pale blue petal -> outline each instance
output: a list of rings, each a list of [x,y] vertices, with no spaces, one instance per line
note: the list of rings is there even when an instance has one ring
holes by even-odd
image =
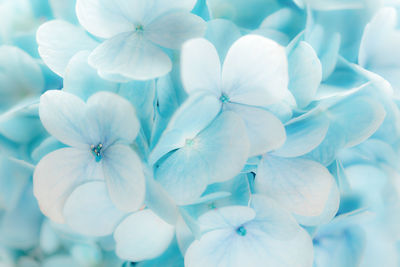
[[[247,133],[250,143],[250,149],[249,156],[261,155],[265,153],[278,148],[284,144],[286,138],[285,129],[280,120],[268,111],[260,108],[230,103],[226,103],[226,110],[230,110],[237,113],[243,120],[246,126]]]
[[[380,126],[385,118],[386,112],[381,104],[373,99],[365,97],[350,97],[350,98],[340,102],[329,109],[329,115],[333,117],[333,121],[331,123],[331,127],[341,131],[345,136],[346,147],[350,147],[356,145],[364,141],[374,133]]]
[[[48,132],[62,142],[68,145],[85,148],[88,147],[88,139],[86,133],[84,130],[87,124],[87,120],[84,116],[86,111],[86,105],[79,97],[57,90],[50,90],[43,94],[40,98],[39,113],[41,121]]]
[[[77,0],[76,7],[76,13],[80,23],[87,31],[96,36],[104,38],[109,38],[120,33],[131,31],[134,31],[137,17],[135,17],[137,11],[138,1],[117,0],[113,2],[102,0]]]
[[[104,151],[103,167],[104,175],[107,186],[111,199],[117,208],[123,211],[130,212],[138,210],[143,205],[145,196],[145,179],[141,160],[133,150],[127,146],[121,145],[112,145]]]
[[[58,149],[66,147],[66,145],[65,145],[60,142],[55,138],[51,136],[45,139],[32,151],[31,156],[34,162],[38,162],[45,156],[51,152],[52,152]]]
[[[135,33],[125,32],[126,33],[121,33],[104,42],[93,51],[89,57],[89,64],[96,68],[98,71],[110,74],[118,74],[136,80],[146,80],[162,76],[171,71],[172,65],[170,58],[158,47],[146,40],[141,36]]]
[[[129,101],[122,97],[110,92],[100,92],[91,96],[87,101],[87,109],[86,114],[89,126],[88,128],[86,125],[86,134],[89,135],[92,142],[90,145],[97,145],[100,141],[104,147],[115,143],[116,142],[132,143],[138,134],[140,127],[139,121],[137,119],[135,110]]]
[[[146,196],[145,203],[148,208],[152,210],[155,214],[168,223],[173,225],[176,223],[178,216],[178,209],[176,204],[161,185],[155,181],[154,181],[153,177],[146,177]]]
[[[194,38],[203,36],[206,29],[206,25],[204,21],[199,17],[193,14],[186,12],[170,12],[163,15],[159,17],[146,26],[144,33],[144,37],[161,46],[172,49],[180,49],[182,44],[187,40]]]
[[[115,92],[119,88],[118,84],[103,79],[98,75],[97,71],[88,64],[88,57],[91,52],[86,50],[79,52],[71,58],[66,68],[64,76],[63,85],[63,91],[71,93],[79,97],[85,101],[93,94],[100,91],[108,91]]]
[[[164,187],[179,204],[186,203],[196,200],[206,188],[207,184],[229,180],[239,173],[246,161],[248,156],[249,143],[248,143],[244,124],[238,115],[231,112],[224,112],[209,126],[182,148],[172,153],[169,157],[162,161],[156,170],[155,179],[163,185]]]
[[[235,41],[241,37],[240,29],[232,22],[228,20],[220,19],[214,19],[207,22],[207,29],[205,34],[205,38],[211,42],[215,47],[218,53],[221,62],[224,62],[227,53],[229,49]]]
[[[95,48],[98,43],[86,34],[83,29],[61,20],[54,20],[45,23],[39,27],[36,36],[39,47],[39,54],[49,68],[60,76],[64,76],[65,69],[70,59],[78,52],[84,50],[91,50]]]
[[[284,48],[272,40],[256,35],[248,35],[241,38],[234,43],[228,52],[223,66],[222,77],[222,90],[231,102],[235,102],[249,105],[264,106],[272,104],[286,98],[288,93],[288,69],[286,53]]]
[[[227,228],[234,230],[244,224],[252,220],[256,217],[256,213],[253,209],[246,206],[226,206],[228,207],[217,208],[210,211],[200,216],[198,220],[202,232],[207,232],[213,230]]]
[[[116,252],[119,257],[125,259],[135,262],[154,258],[162,254],[169,246],[174,236],[175,231],[173,226],[165,222],[157,216],[151,211],[151,210],[146,210],[136,212],[125,219],[120,223],[115,231],[114,236],[116,243]]]
[[[255,183],[257,192],[264,194],[275,200],[281,205],[293,213],[304,216],[318,216],[324,211],[331,189],[335,182],[334,178],[325,167],[318,163],[310,160],[295,158],[291,159],[281,158],[266,155],[258,168]]]
[[[17,103],[22,99],[39,95],[44,89],[45,82],[39,65],[24,51],[16,47],[2,45],[0,48],[0,111],[6,110]]]
[[[0,208],[3,210],[11,210],[15,208],[22,194],[24,189],[29,182],[32,176],[34,166],[23,161],[10,157],[0,154]]]
[[[322,80],[327,79],[334,70],[335,68],[339,53],[341,42],[341,37],[339,33],[330,34],[330,33],[325,31],[321,25],[314,25],[312,29],[307,32],[305,36],[305,41],[309,43],[313,47],[317,54],[321,62],[322,66]]]
[[[40,227],[43,219],[43,217],[39,209],[36,201],[32,193],[32,185],[28,184],[23,190],[20,198],[14,209],[5,212],[0,218],[0,242],[10,248],[27,250],[33,248],[39,240]]]
[[[221,105],[217,98],[207,93],[202,92],[195,94],[187,99],[174,114],[170,121],[166,130],[152,152],[149,158],[149,162],[153,164],[159,160],[165,154],[173,150],[184,146],[186,139],[192,139],[201,131],[211,123],[220,111]]]
[[[303,108],[307,106],[314,98],[318,88],[322,79],[322,68],[321,63],[312,47],[307,43],[302,41],[288,54],[289,71],[289,75],[290,79],[289,84],[289,89],[295,97],[298,108]]]
[[[295,157],[303,155],[311,151],[317,147],[324,139],[327,133],[329,126],[329,121],[325,115],[321,114],[317,114],[311,111],[311,112],[288,122],[285,126],[286,134],[286,141],[283,146],[271,153],[274,155],[284,157]]]
[[[331,190],[329,193],[328,199],[326,203],[325,207],[322,213],[318,216],[308,217],[310,216],[303,216],[294,214],[294,216],[299,223],[306,226],[315,226],[322,225],[328,223],[334,218],[338,211],[340,202],[340,194],[339,189],[336,183],[336,182],[332,184]]]
[[[63,212],[66,224],[78,233],[90,236],[103,236],[111,234],[125,215],[126,214],[116,208],[110,199],[107,190],[106,184],[102,181],[95,181],[91,182],[88,182],[76,188],[67,199],[64,206]]]
[[[95,160],[89,149],[87,150],[80,150],[73,148],[62,148],[47,155],[40,161],[36,167],[33,178],[34,190],[35,197],[37,198],[40,208],[43,213],[54,221],[61,223],[64,221],[62,211],[65,201],[74,188],[86,181],[94,179],[103,180],[101,166]]]
[[[181,62],[181,73],[183,86],[186,91],[190,94],[196,91],[203,90],[207,91],[213,94],[217,97],[221,97],[221,63],[216,49],[210,42],[205,39],[194,39],[185,43],[182,49]]]

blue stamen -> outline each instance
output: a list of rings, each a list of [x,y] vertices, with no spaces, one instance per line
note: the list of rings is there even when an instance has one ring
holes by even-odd
[[[241,226],[236,229],[236,233],[241,236],[245,236],[247,232],[245,228],[242,226]]]
[[[95,157],[96,162],[98,162],[102,159],[102,155],[101,151],[103,147],[103,146],[101,143],[96,146],[92,145],[91,144],[91,149],[92,153]]]
[[[224,103],[229,101],[229,97],[227,96],[228,95],[222,94],[220,98],[220,100],[223,104]]]
[[[186,139],[186,145],[189,146],[193,146],[195,141],[193,140],[195,139]]]

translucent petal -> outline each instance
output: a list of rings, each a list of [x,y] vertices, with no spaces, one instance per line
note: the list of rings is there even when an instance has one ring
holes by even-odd
[[[289,75],[290,79],[289,84],[289,89],[293,94],[296,99],[296,102],[299,108],[302,108],[308,105],[314,98],[318,88],[322,79],[322,68],[321,63],[312,47],[308,43],[304,42],[300,42],[297,47],[292,50],[288,56],[289,68]]]
[[[95,162],[93,155],[91,155],[90,150],[80,150],[73,148],[62,148],[51,153],[45,156],[37,165],[33,176],[34,194],[38,202],[42,212],[56,222],[63,223],[64,219],[62,212],[66,199],[70,195],[74,188],[86,181],[95,179],[99,181],[103,179],[101,168],[101,164]]]
[[[135,12],[137,8],[137,1],[117,0],[112,2],[105,0],[77,0],[76,7],[76,13],[80,23],[87,31],[96,36],[104,38],[109,38],[123,32],[134,31],[137,18],[135,16]]]
[[[40,97],[39,114],[43,125],[49,133],[65,144],[72,146],[85,148],[90,145],[85,130],[87,123],[87,121],[85,117],[86,107],[85,103],[77,96],[57,90],[49,90]]]
[[[144,32],[144,36],[153,42],[164,47],[174,49],[180,49],[182,44],[187,40],[194,38],[203,36],[206,28],[205,22],[199,17],[193,14],[186,12],[171,12],[161,16],[156,19],[149,24],[146,28]]]
[[[248,35],[241,38],[234,43],[228,52],[223,66],[222,77],[222,91],[226,94],[230,101],[249,105],[264,106],[272,104],[285,98],[288,92],[288,68],[285,50],[282,46],[271,40],[257,35]]]
[[[127,146],[123,145],[112,145],[104,151],[103,167],[104,175],[107,186],[111,199],[117,208],[123,211],[130,212],[135,211],[142,207],[145,196],[145,180],[141,161],[137,154]]]
[[[58,75],[63,76],[69,60],[78,52],[84,50],[92,50],[99,44],[87,35],[82,29],[67,22],[60,20],[54,20],[42,24],[38,29],[36,36],[39,47],[39,54],[48,67]]]
[[[168,247],[174,236],[174,227],[171,225],[163,221],[150,210],[144,210],[132,214],[121,222],[115,231],[114,236],[116,243],[116,253],[121,258],[135,262],[154,258],[162,254]]]
[[[72,229],[80,234],[92,236],[103,236],[111,234],[121,220],[126,214],[118,210],[111,201],[108,194],[106,184],[102,181],[95,181],[93,182],[88,182],[76,188],[67,199],[64,206],[63,212],[66,224]]]
[[[284,144],[271,154],[283,157],[295,157],[303,155],[311,151],[317,147],[324,139],[327,133],[330,124],[328,118],[322,114],[318,114],[318,112],[311,112],[288,122],[285,126],[286,134],[286,140]]]
[[[182,148],[174,152],[162,162],[156,170],[155,179],[163,185],[164,187],[179,204],[188,203],[197,199],[205,189],[208,183],[221,182],[232,178],[239,173],[247,159],[249,146],[243,122],[236,114],[227,111],[222,113],[213,123],[200,133]]]
[[[100,77],[95,69],[88,64],[88,57],[91,52],[87,50],[79,52],[71,58],[66,68],[63,83],[63,91],[71,93],[79,97],[85,101],[92,95],[100,91],[106,91],[115,92],[119,88],[118,84],[105,80]]]
[[[129,144],[133,142],[139,132],[140,124],[136,116],[136,112],[130,102],[124,98],[113,93],[107,92],[100,92],[91,96],[87,101],[87,113],[86,111],[87,118],[91,127],[86,129],[92,140],[96,140],[90,145],[97,145],[101,141],[104,147],[105,147],[116,142],[124,142]]]
[[[181,71],[182,81],[184,88],[189,94],[199,90],[206,90],[213,94],[217,97],[221,97],[221,62],[220,64],[218,53],[215,47],[208,41],[204,39],[194,39],[185,43],[182,49],[181,62]]]
[[[223,62],[229,49],[235,41],[241,37],[240,29],[232,22],[228,20],[220,19],[214,19],[207,22],[207,29],[205,34],[205,38],[211,42],[215,47],[218,52],[219,57],[221,62]]]
[[[139,33],[124,32],[126,33],[121,33],[105,41],[94,50],[89,57],[89,64],[96,68],[98,71],[109,74],[118,74],[136,80],[146,80],[162,76],[170,72],[172,65],[170,58],[159,48],[148,41]]]
[[[257,192],[265,194],[275,200],[280,204],[295,214],[306,216],[316,216],[322,213],[326,205],[332,187],[335,182],[334,179],[327,169],[318,163],[310,160],[296,158],[292,159],[288,159],[269,156],[265,156],[258,168],[255,183]]]
[[[280,147],[284,143],[286,138],[285,129],[280,120],[268,111],[263,109],[244,105],[227,103],[226,109],[236,112],[243,120],[245,124],[250,143],[250,149],[249,156],[253,156],[260,155]]]
[[[165,154],[173,150],[184,146],[186,139],[192,139],[201,131],[211,123],[220,111],[221,107],[221,103],[213,96],[207,93],[196,93],[187,99],[174,114],[169,123],[167,128],[156,145],[149,157],[149,161],[152,165],[161,158]]]

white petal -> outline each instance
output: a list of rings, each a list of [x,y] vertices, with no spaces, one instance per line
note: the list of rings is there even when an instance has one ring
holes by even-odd
[[[263,109],[259,108],[253,107],[237,104],[231,104],[227,103],[227,109],[235,112],[242,118],[246,126],[247,134],[249,138],[250,144],[250,149],[249,156],[254,156],[263,154],[269,151],[273,150],[282,146],[286,138],[285,129],[283,125],[279,119],[269,112]]]
[[[229,50],[223,65],[222,76],[222,91],[229,97],[230,101],[249,105],[264,106],[275,103],[285,98],[288,93],[288,67],[285,49],[274,41],[257,35],[247,35],[235,42]]]
[[[266,155],[257,170],[257,175],[255,181],[256,191],[270,197],[293,213],[304,216],[316,216],[322,213],[326,205],[332,187],[335,182],[333,177],[325,167],[318,163],[313,161],[299,158],[289,159],[274,157]]]
[[[150,210],[143,210],[145,211],[140,211],[131,215],[121,222],[115,231],[114,236],[116,243],[116,253],[121,258],[135,262],[154,258],[162,254],[168,247],[174,236],[174,227],[171,225],[165,222],[158,217]]]
[[[145,180],[141,161],[137,154],[127,146],[123,145],[112,145],[104,151],[103,168],[105,178],[111,199],[118,209],[128,212],[136,211],[143,205],[145,194]]]
[[[182,49],[181,62],[181,69],[182,81],[184,88],[189,94],[199,90],[205,90],[210,92],[217,97],[221,97],[221,65],[216,48],[208,41],[204,39],[194,39],[185,43]]]
[[[90,141],[85,130],[88,123],[85,116],[86,110],[86,104],[78,97],[69,93],[57,90],[49,90],[40,97],[39,113],[41,121],[46,130],[60,141],[68,145],[78,147],[87,148]]]
[[[37,199],[42,212],[56,222],[63,223],[64,219],[62,211],[66,200],[74,188],[86,181],[91,180],[102,180],[101,164],[96,163],[89,149],[88,151],[71,148],[64,148],[55,151],[47,155],[40,161],[36,167],[33,178],[34,190],[34,194]]]
[[[96,36],[104,38],[109,38],[120,33],[135,30],[135,18],[132,13],[136,9],[135,1],[119,0],[112,1],[102,0],[77,0],[76,7],[76,14],[81,25],[89,32]],[[128,11],[133,10],[132,12]]]
[[[187,40],[194,38],[203,36],[205,32],[206,26],[205,22],[199,17],[193,14],[186,12],[172,12],[164,15],[158,18],[146,27],[144,33],[146,38],[157,44],[167,48],[176,49],[180,49],[182,44]]]
[[[162,76],[170,72],[172,65],[170,58],[162,50],[143,38],[144,37],[136,33],[130,33],[128,32],[119,34],[103,43],[96,48],[89,57],[89,64],[96,68],[100,72],[108,74],[106,75],[117,74],[137,80],[146,80]]]
[[[111,234],[120,221],[126,214],[116,209],[116,208],[111,201],[108,194],[106,184],[101,181],[95,181],[93,182],[88,182],[76,188],[67,199],[64,206],[64,215],[66,223],[72,229],[81,234],[92,236],[103,236]]]
[[[38,29],[36,36],[39,47],[38,49],[41,57],[47,66],[58,75],[63,76],[69,60],[78,52],[84,50],[92,50],[99,44],[91,38],[80,28],[67,22],[60,20],[54,20],[42,24]]]

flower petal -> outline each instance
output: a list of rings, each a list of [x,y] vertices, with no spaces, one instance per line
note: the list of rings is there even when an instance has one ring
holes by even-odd
[[[318,58],[314,50],[308,43],[301,41],[296,48],[290,52],[288,57],[289,69],[290,82],[289,83],[289,89],[293,94],[296,100],[296,102],[299,108],[303,108],[307,106],[314,98],[322,79],[322,68],[321,63]]]
[[[87,102],[87,118],[90,124],[90,136],[93,138],[97,138],[102,141],[103,146],[105,147],[116,142],[125,142],[129,144],[133,142],[139,132],[140,126],[138,119],[137,119],[135,110],[129,101],[122,97],[114,93],[106,92],[99,92],[90,97]],[[96,145],[98,143],[90,143]]]
[[[221,19],[213,19],[207,22],[207,29],[205,34],[205,38],[211,42],[215,47],[218,52],[219,57],[221,62],[223,62],[229,49],[235,41],[241,37],[241,34],[239,29],[234,23],[229,20]]]
[[[222,90],[229,97],[230,101],[245,104],[259,106],[266,106],[277,102],[287,97],[288,92],[288,67],[286,53],[284,48],[272,40],[256,35],[246,35],[235,42],[229,50],[223,65],[222,76]]]
[[[154,258],[162,254],[168,247],[174,236],[174,227],[162,220],[150,210],[146,210],[140,211],[133,214],[128,217],[120,223],[115,231],[114,236],[116,243],[116,253],[121,258],[135,262]]]
[[[48,67],[57,74],[63,77],[69,60],[78,52],[84,50],[92,50],[99,44],[87,35],[81,28],[67,22],[60,20],[54,20],[42,24],[38,29],[36,36],[39,47],[39,54]]]
[[[90,51],[86,50],[79,52],[73,56],[66,67],[65,72],[63,83],[63,91],[71,93],[79,97],[85,101],[92,95],[100,91],[106,91],[115,92],[119,88],[118,84],[103,79],[98,75],[97,71],[88,64],[88,58]]]
[[[253,107],[237,104],[233,104],[227,103],[227,109],[235,112],[242,118],[246,126],[247,134],[249,138],[250,144],[250,149],[249,156],[254,156],[263,154],[269,151],[273,150],[282,146],[286,138],[285,129],[283,125],[279,119],[269,112],[263,109],[259,108]]]
[[[135,17],[134,15],[138,1],[116,0],[112,2],[105,0],[77,0],[76,7],[76,13],[80,23],[87,31],[96,36],[104,38],[109,38],[120,33],[134,30]]]
[[[194,38],[203,36],[205,32],[206,26],[204,20],[197,16],[193,14],[186,12],[170,12],[166,14],[159,17],[150,23],[146,28],[144,32],[144,36],[153,42],[164,47],[174,49],[180,49],[182,44],[187,40]]]
[[[193,139],[197,134],[208,126],[214,119],[220,111],[221,105],[219,101],[213,96],[207,93],[201,92],[202,93],[197,93],[189,97],[174,114],[169,123],[167,128],[156,145],[149,157],[149,163],[152,164],[156,163],[163,155],[173,150],[184,146],[186,139]]]
[[[206,188],[207,184],[229,180],[239,173],[247,160],[249,145],[244,124],[238,115],[232,112],[226,111],[221,114],[213,123],[195,137],[192,142],[174,152],[168,157],[160,163],[159,167],[156,169],[155,178],[171,195],[176,200],[178,204],[186,204],[196,200]]]
[[[108,195],[106,184],[102,181],[94,181],[92,182],[88,182],[77,187],[66,200],[63,211],[66,223],[73,230],[81,234],[92,236],[103,236],[111,234],[125,214],[117,209],[111,201]]]
[[[299,158],[289,159],[275,157],[269,156],[265,156],[258,168],[255,183],[256,191],[269,196],[294,214],[305,216],[316,216],[322,213],[326,205],[332,187],[335,182],[334,179],[327,169],[318,163],[313,161]]]
[[[87,148],[88,146],[88,140],[85,130],[87,122],[85,117],[86,107],[85,103],[78,97],[62,91],[56,90],[49,90],[40,97],[39,114],[41,121],[46,130],[60,141],[71,146]]]
[[[96,163],[89,150],[80,150],[73,148],[63,148],[50,153],[43,158],[36,167],[33,177],[34,190],[34,194],[38,202],[42,212],[56,222],[63,223],[64,219],[62,212],[66,199],[70,195],[74,188],[86,181],[95,179],[102,180],[103,178],[100,164]]]
[[[313,112],[309,112],[309,113],[305,115],[288,122],[285,127],[287,137],[285,143],[271,154],[282,157],[297,157],[305,154],[311,151],[321,144],[325,137],[327,133],[330,124],[328,118],[322,114],[314,114]]]
[[[199,90],[206,90],[213,94],[217,97],[221,97],[221,65],[216,48],[208,41],[204,39],[194,39],[185,43],[182,49],[181,62],[181,71],[182,81],[184,88],[189,94]]]
[[[107,75],[113,74],[117,74],[137,80],[146,80],[162,76],[170,72],[172,65],[170,58],[162,50],[151,43],[138,34],[129,32],[121,33],[104,42],[93,51],[89,57],[89,64],[96,68],[99,72],[107,73]]]
[[[103,167],[104,175],[107,186],[111,199],[117,208],[123,211],[130,212],[138,210],[143,205],[145,194],[145,180],[141,162],[140,159],[135,152],[131,150],[128,146],[116,144],[109,147],[104,151]]]

